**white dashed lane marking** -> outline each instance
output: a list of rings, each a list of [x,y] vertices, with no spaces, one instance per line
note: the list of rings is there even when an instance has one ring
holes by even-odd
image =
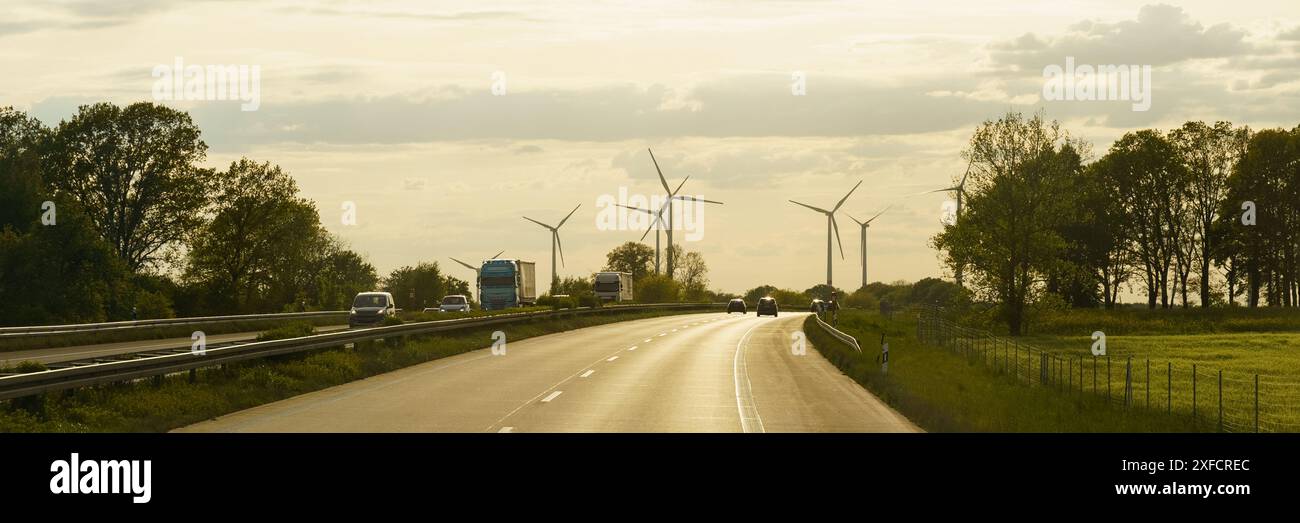
[[[542,403],[550,402],[560,395],[561,395],[563,391],[557,391],[559,390],[553,392],[541,400]]]
[[[593,374],[595,370],[588,370],[579,376],[581,378],[586,378]]]

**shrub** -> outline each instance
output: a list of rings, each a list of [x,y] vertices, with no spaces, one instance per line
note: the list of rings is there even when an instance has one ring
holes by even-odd
[[[290,322],[280,326],[260,333],[257,337],[257,341],[267,341],[294,338],[312,335],[316,333],[314,326],[306,322]]]

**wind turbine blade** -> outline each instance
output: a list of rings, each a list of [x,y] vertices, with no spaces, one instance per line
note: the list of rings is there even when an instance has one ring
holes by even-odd
[[[639,241],[644,241],[646,237],[647,237],[649,232],[650,232],[656,229],[655,228],[656,223],[652,223],[647,229]]]
[[[844,259],[844,255],[843,251],[842,244],[838,230],[838,225],[832,213],[830,216],[832,225],[835,233],[836,240],[839,245],[839,249],[841,254],[841,258]]]
[[[836,205],[831,212],[837,211],[844,203],[849,197],[863,182],[860,180]]]
[[[919,194],[928,194],[942,192],[958,191],[962,188],[955,186],[953,187],[945,188],[928,191]]]
[[[499,257],[500,255],[504,253],[504,249],[496,254],[491,258],[489,259],[495,259]]]
[[[964,190],[964,186],[965,184],[971,168],[973,164],[973,155],[971,159],[968,163],[968,167],[961,181],[957,186],[958,190]]]
[[[626,209],[638,211],[646,214],[653,215],[656,213],[652,210],[619,204],[615,204],[616,206],[626,208]]]
[[[651,157],[654,164],[662,185],[665,191],[671,195],[672,193],[660,168],[657,163],[657,161],[654,156],[652,150],[648,148],[648,151]]]
[[[477,268],[463,261],[457,259],[453,257],[448,257],[451,259],[464,266],[469,269],[477,271],[480,268]]]
[[[686,181],[689,180],[690,176],[689,175],[681,181],[678,186],[670,195],[670,197],[675,197],[678,192],[679,192]]]
[[[866,221],[865,224],[868,224],[875,219],[891,208],[892,208],[892,204],[891,204]]]
[[[673,198],[678,200],[693,201],[722,205],[723,202],[716,201],[699,198],[691,196],[674,196]]]
[[[580,206],[582,204],[580,204],[574,208],[564,219],[562,219],[556,227],[557,229],[563,225],[576,211]]]
[[[534,223],[535,223],[548,229],[554,229],[554,228],[546,224],[536,220],[524,216],[523,218]]]
[[[816,207],[791,200],[787,200],[791,203],[805,207],[815,211],[820,212],[826,214],[830,212],[826,210]]]
[[[565,266],[563,250],[562,246],[562,242],[558,233],[558,230],[553,231],[558,249],[561,261],[562,267]]]
[[[865,225],[865,223],[857,219],[850,214],[846,213],[854,222],[861,226]]]

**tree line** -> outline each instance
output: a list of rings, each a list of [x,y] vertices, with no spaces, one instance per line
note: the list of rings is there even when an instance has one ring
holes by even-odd
[[[79,107],[78,113],[51,128],[13,107],[0,108],[0,273],[0,324],[16,325],[307,310],[337,310],[349,307],[354,293],[375,289],[381,281],[372,265],[323,228],[315,203],[301,196],[294,179],[277,165],[243,158],[222,169],[204,168],[208,146],[187,113],[151,103],[136,103],[124,107],[103,103]],[[416,297],[414,304],[441,299],[442,293],[468,290],[467,282],[443,275],[435,262],[400,268],[382,281],[400,302]]]
[[[1028,306],[1059,303],[1063,306],[1115,308],[1123,289],[1139,292],[1148,308],[1232,305],[1294,306],[1300,304],[1300,283],[1297,279],[1300,214],[1300,128],[1256,130],[1226,122],[1191,121],[1171,130],[1144,129],[1125,133],[1099,158],[1093,159],[1090,145],[1064,131],[1058,122],[1012,112],[995,121],[986,121],[977,128],[962,156],[970,162],[969,179],[962,212],[931,240],[951,270],[964,269],[976,298],[996,303],[1011,332],[1018,335]]]

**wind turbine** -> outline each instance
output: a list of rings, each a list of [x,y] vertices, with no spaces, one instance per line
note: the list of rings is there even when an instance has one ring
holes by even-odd
[[[679,184],[676,190],[670,189],[667,181],[657,163],[652,151],[648,148],[652,160],[654,164],[663,188],[668,193],[664,204],[659,211],[658,218],[652,227],[662,223],[662,216],[665,210],[669,213],[666,232],[667,238],[667,274],[671,279],[674,275],[673,248],[673,223],[672,200],[681,200],[696,201],[721,205],[723,202],[708,200],[691,196],[678,196],[677,193],[689,178],[689,175]]]
[[[656,234],[655,253],[655,274],[660,274],[660,229],[662,229],[662,205],[659,214],[652,210],[619,204],[614,204],[617,206],[651,215],[653,219],[651,225],[643,235],[640,241],[644,241],[650,230],[655,230]],[[657,229],[656,230],[656,226],[661,226]]]
[[[956,208],[954,222],[960,218],[964,193],[964,189],[973,161],[973,155],[971,159],[968,163],[968,167],[960,182],[956,185],[951,187],[930,191],[930,193],[939,192],[954,192],[956,195]],[[960,288],[963,283],[963,268],[960,261],[955,269],[955,282]]]
[[[830,211],[791,200],[787,200],[792,203],[825,214],[827,218],[827,285],[833,288],[832,279],[832,259],[831,236],[833,229],[836,241],[839,245],[842,259],[843,257],[842,243],[838,233],[838,226],[835,220],[834,215],[852,193],[861,185],[862,181],[859,181]]]
[[[862,287],[866,287],[868,283],[867,264],[867,230],[871,222],[893,206],[891,205],[865,221],[860,221],[851,215],[848,216],[860,226],[860,241],[862,276]]]
[[[556,263],[556,253],[558,248],[560,255],[560,263],[563,264],[562,246],[558,232],[559,228],[573,215],[580,206],[580,203],[563,219],[554,227],[536,220],[524,216],[523,218],[546,228],[551,231],[552,237],[552,287],[558,282],[558,273]]]

